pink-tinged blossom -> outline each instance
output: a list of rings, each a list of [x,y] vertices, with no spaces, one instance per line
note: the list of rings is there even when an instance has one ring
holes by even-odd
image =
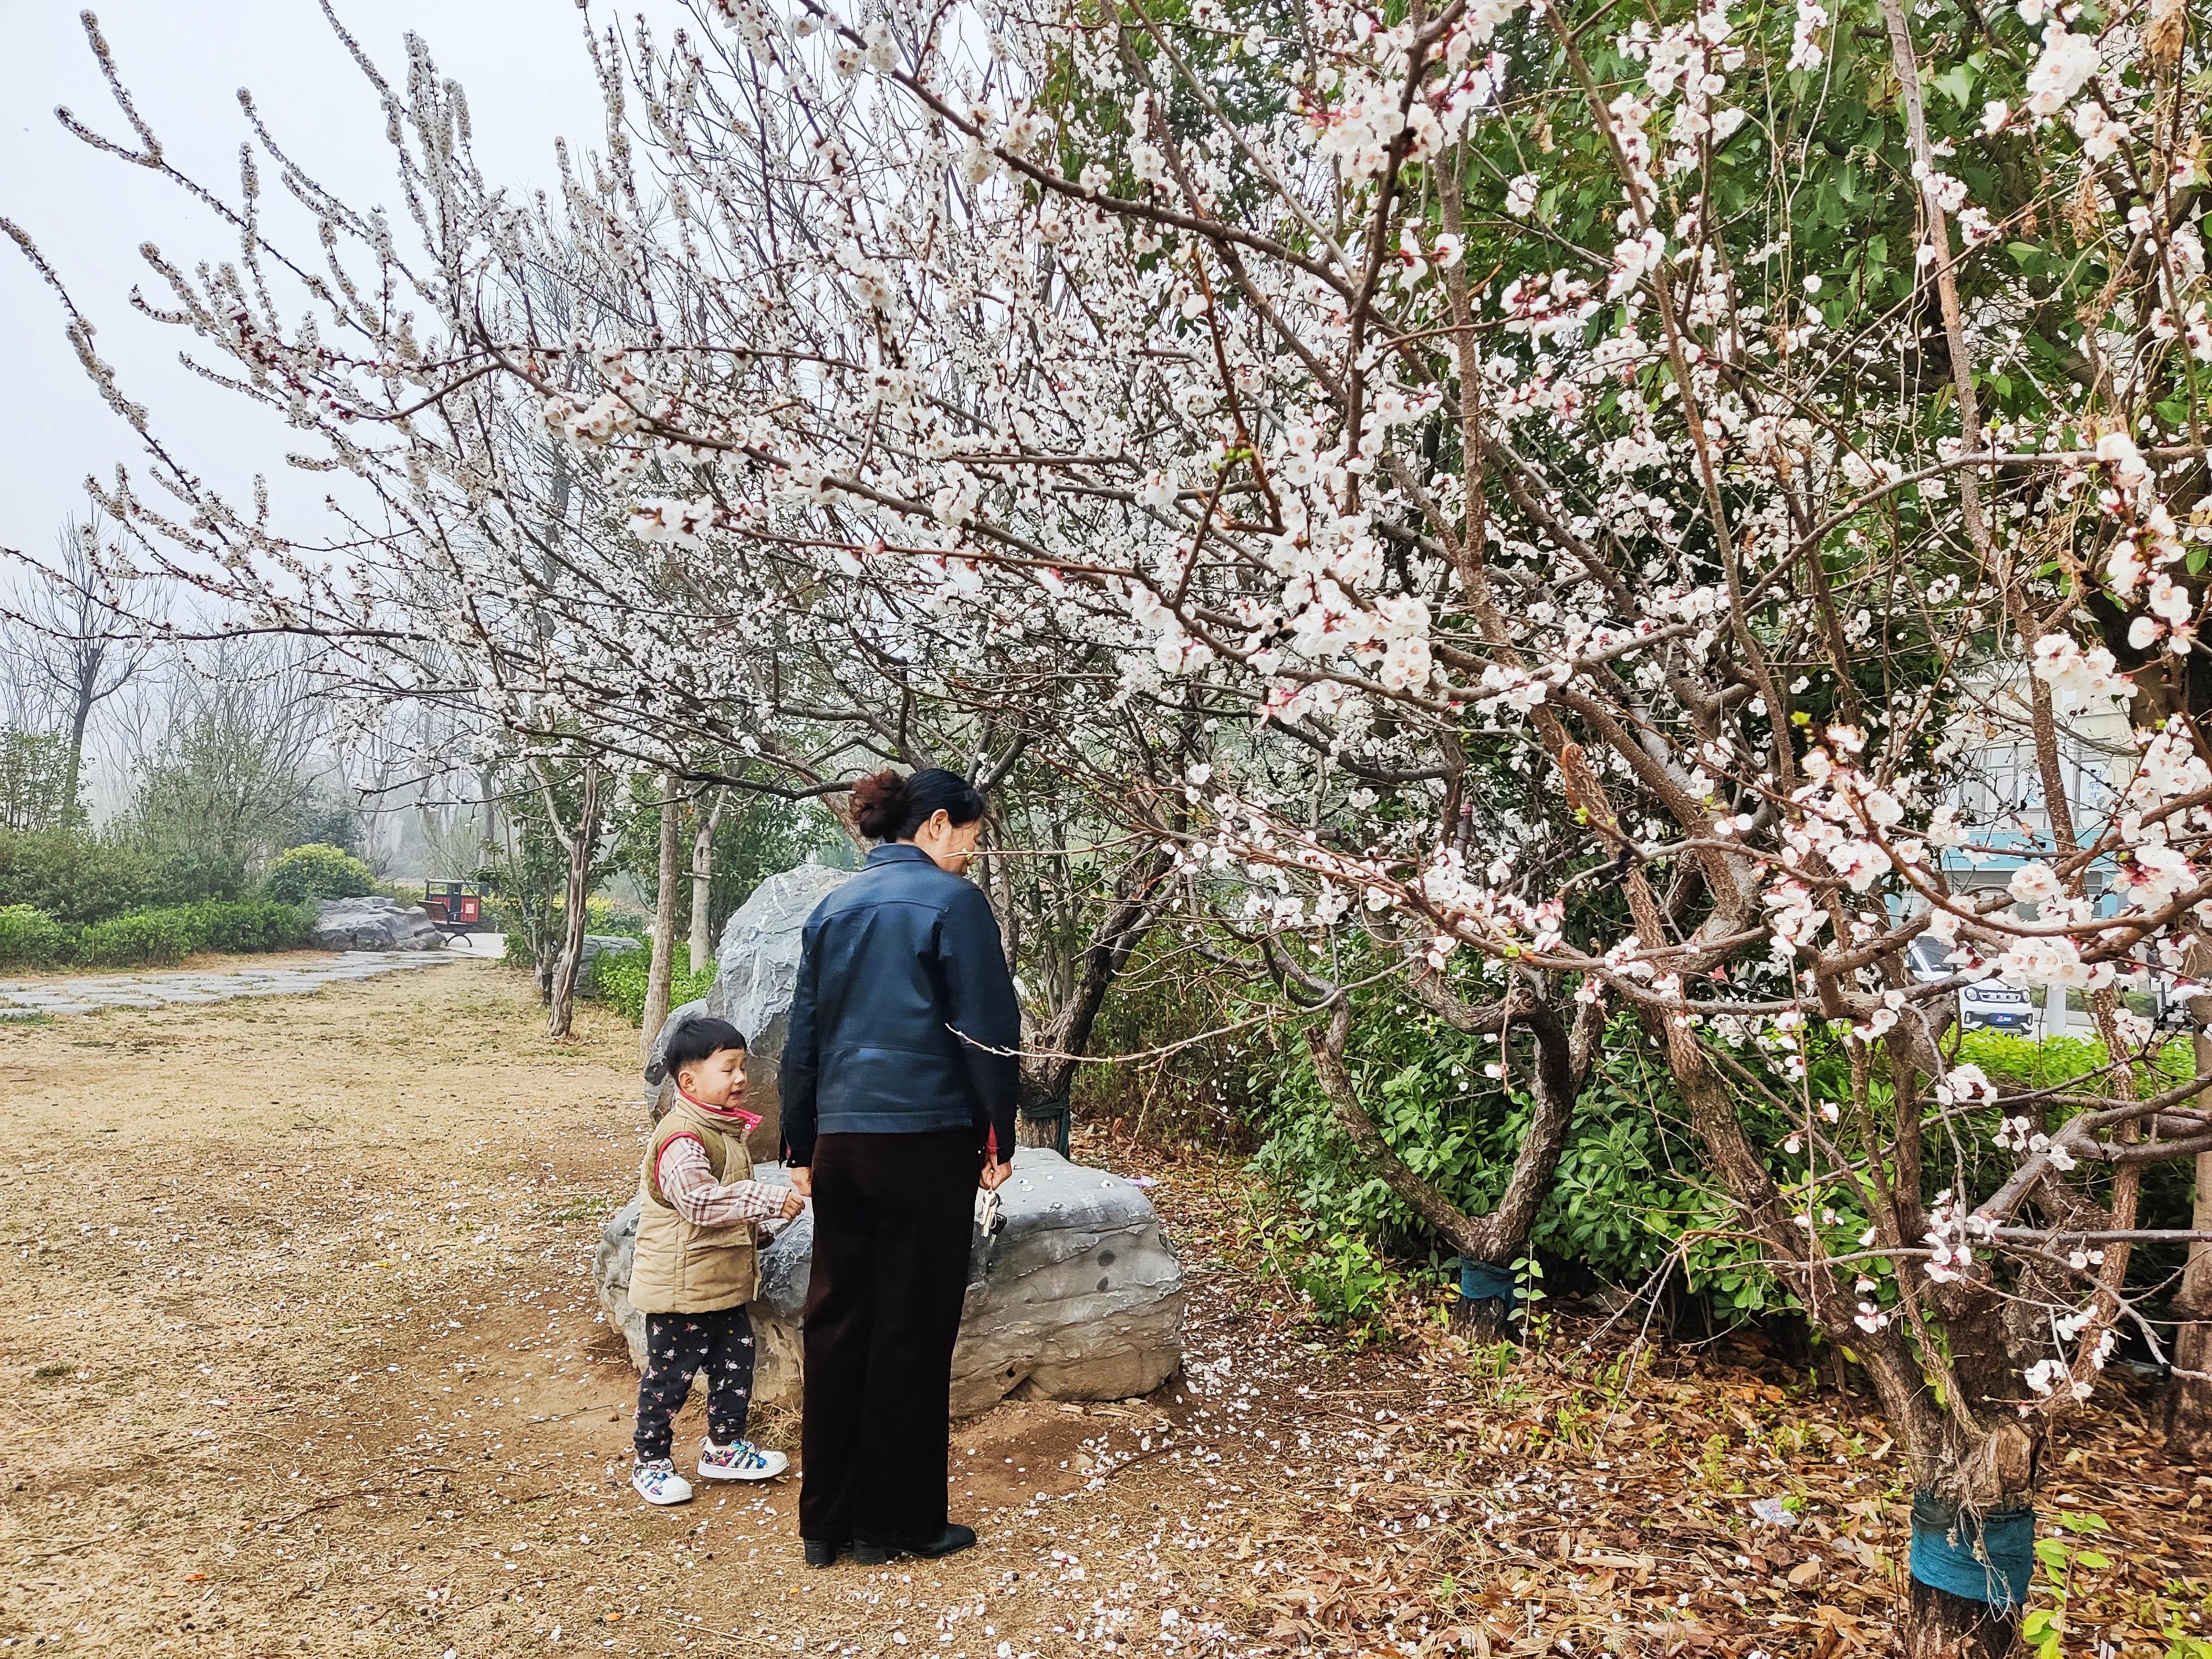
[[[2099,68],[2099,48],[2094,37],[2069,33],[2063,23],[2054,20],[2045,32],[2043,51],[2027,76],[2026,108],[2040,119],[2049,118],[2068,105]]]

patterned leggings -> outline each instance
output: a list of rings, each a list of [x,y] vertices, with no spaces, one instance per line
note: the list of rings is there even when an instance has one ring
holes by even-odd
[[[747,1310],[741,1306],[700,1313],[650,1313],[647,1315],[647,1364],[640,1382],[635,1443],[637,1459],[647,1462],[671,1455],[672,1419],[687,1398],[696,1375],[703,1370],[707,1375],[708,1436],[720,1446],[744,1437],[755,1370],[755,1339]]]

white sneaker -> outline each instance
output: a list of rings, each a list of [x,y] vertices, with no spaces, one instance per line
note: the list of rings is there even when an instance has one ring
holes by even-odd
[[[694,1494],[690,1484],[677,1473],[672,1460],[663,1458],[634,1464],[631,1482],[634,1489],[650,1504],[665,1506],[689,1502]]]
[[[738,1439],[726,1446],[718,1446],[710,1440],[703,1441],[698,1471],[701,1479],[755,1481],[769,1480],[783,1474],[789,1467],[787,1456],[780,1451],[761,1449],[748,1440]]]

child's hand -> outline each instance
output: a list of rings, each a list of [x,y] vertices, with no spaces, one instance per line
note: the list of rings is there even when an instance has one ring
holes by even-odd
[[[805,1200],[797,1190],[787,1191],[781,1212],[781,1218],[787,1220],[797,1218],[803,1212]]]

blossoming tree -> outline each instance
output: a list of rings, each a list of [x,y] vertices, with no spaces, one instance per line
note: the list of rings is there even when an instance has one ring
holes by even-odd
[[[280,255],[252,170],[228,205],[240,258],[195,274],[156,259],[175,319],[394,518],[326,569],[153,453],[181,513],[110,491],[149,549],[250,612],[366,641],[400,602],[387,579],[434,548],[461,592],[580,594],[559,654],[508,650],[606,730],[658,744],[713,708],[713,736],[786,747],[864,727],[884,748],[923,701],[981,757],[1019,749],[1160,858],[1185,913],[1310,1012],[1316,1066],[1377,1169],[1468,1255],[1510,1260],[1607,1019],[1632,1018],[1661,1049],[1740,1240],[1872,1382],[1916,1483],[1910,1651],[2004,1649],[2025,1596],[2037,1459],[2124,1336],[2177,1363],[2179,1431],[2207,1435],[2205,1326],[2172,1349],[2143,1311],[2142,1251],[2186,1245],[2197,1317],[2212,1307],[2204,1229],[2144,1229],[2144,1172],[2212,1152],[2203,1081],[2122,998],[2130,975],[2189,967],[2212,891],[2198,571],[2205,558],[2204,21],[2180,0],[2095,5],[1598,0],[980,3],[955,8],[723,0],[681,35],[599,37],[609,138],[552,203],[521,207],[467,164],[465,104],[421,56],[387,100],[417,251],[260,143],[324,252]],[[1466,1030],[1528,1034],[1542,1123],[1496,1217],[1451,1213],[1372,1127],[1346,1060],[1354,983],[1394,974]],[[1996,976],[2081,996],[2103,1058],[2059,1088],[2008,1089],[1958,1057],[1957,993]],[[2125,732],[2084,793],[2067,757],[2083,720],[2117,710]],[[538,535],[558,478],[594,503],[586,534]],[[289,325],[267,293],[277,267],[316,309]],[[484,458],[501,423],[537,482]],[[1995,754],[2021,757],[2020,788],[1985,787]],[[1121,895],[1149,925],[1160,890],[1146,875]],[[787,770],[826,779],[834,743]],[[142,128],[131,159],[169,166]]]

